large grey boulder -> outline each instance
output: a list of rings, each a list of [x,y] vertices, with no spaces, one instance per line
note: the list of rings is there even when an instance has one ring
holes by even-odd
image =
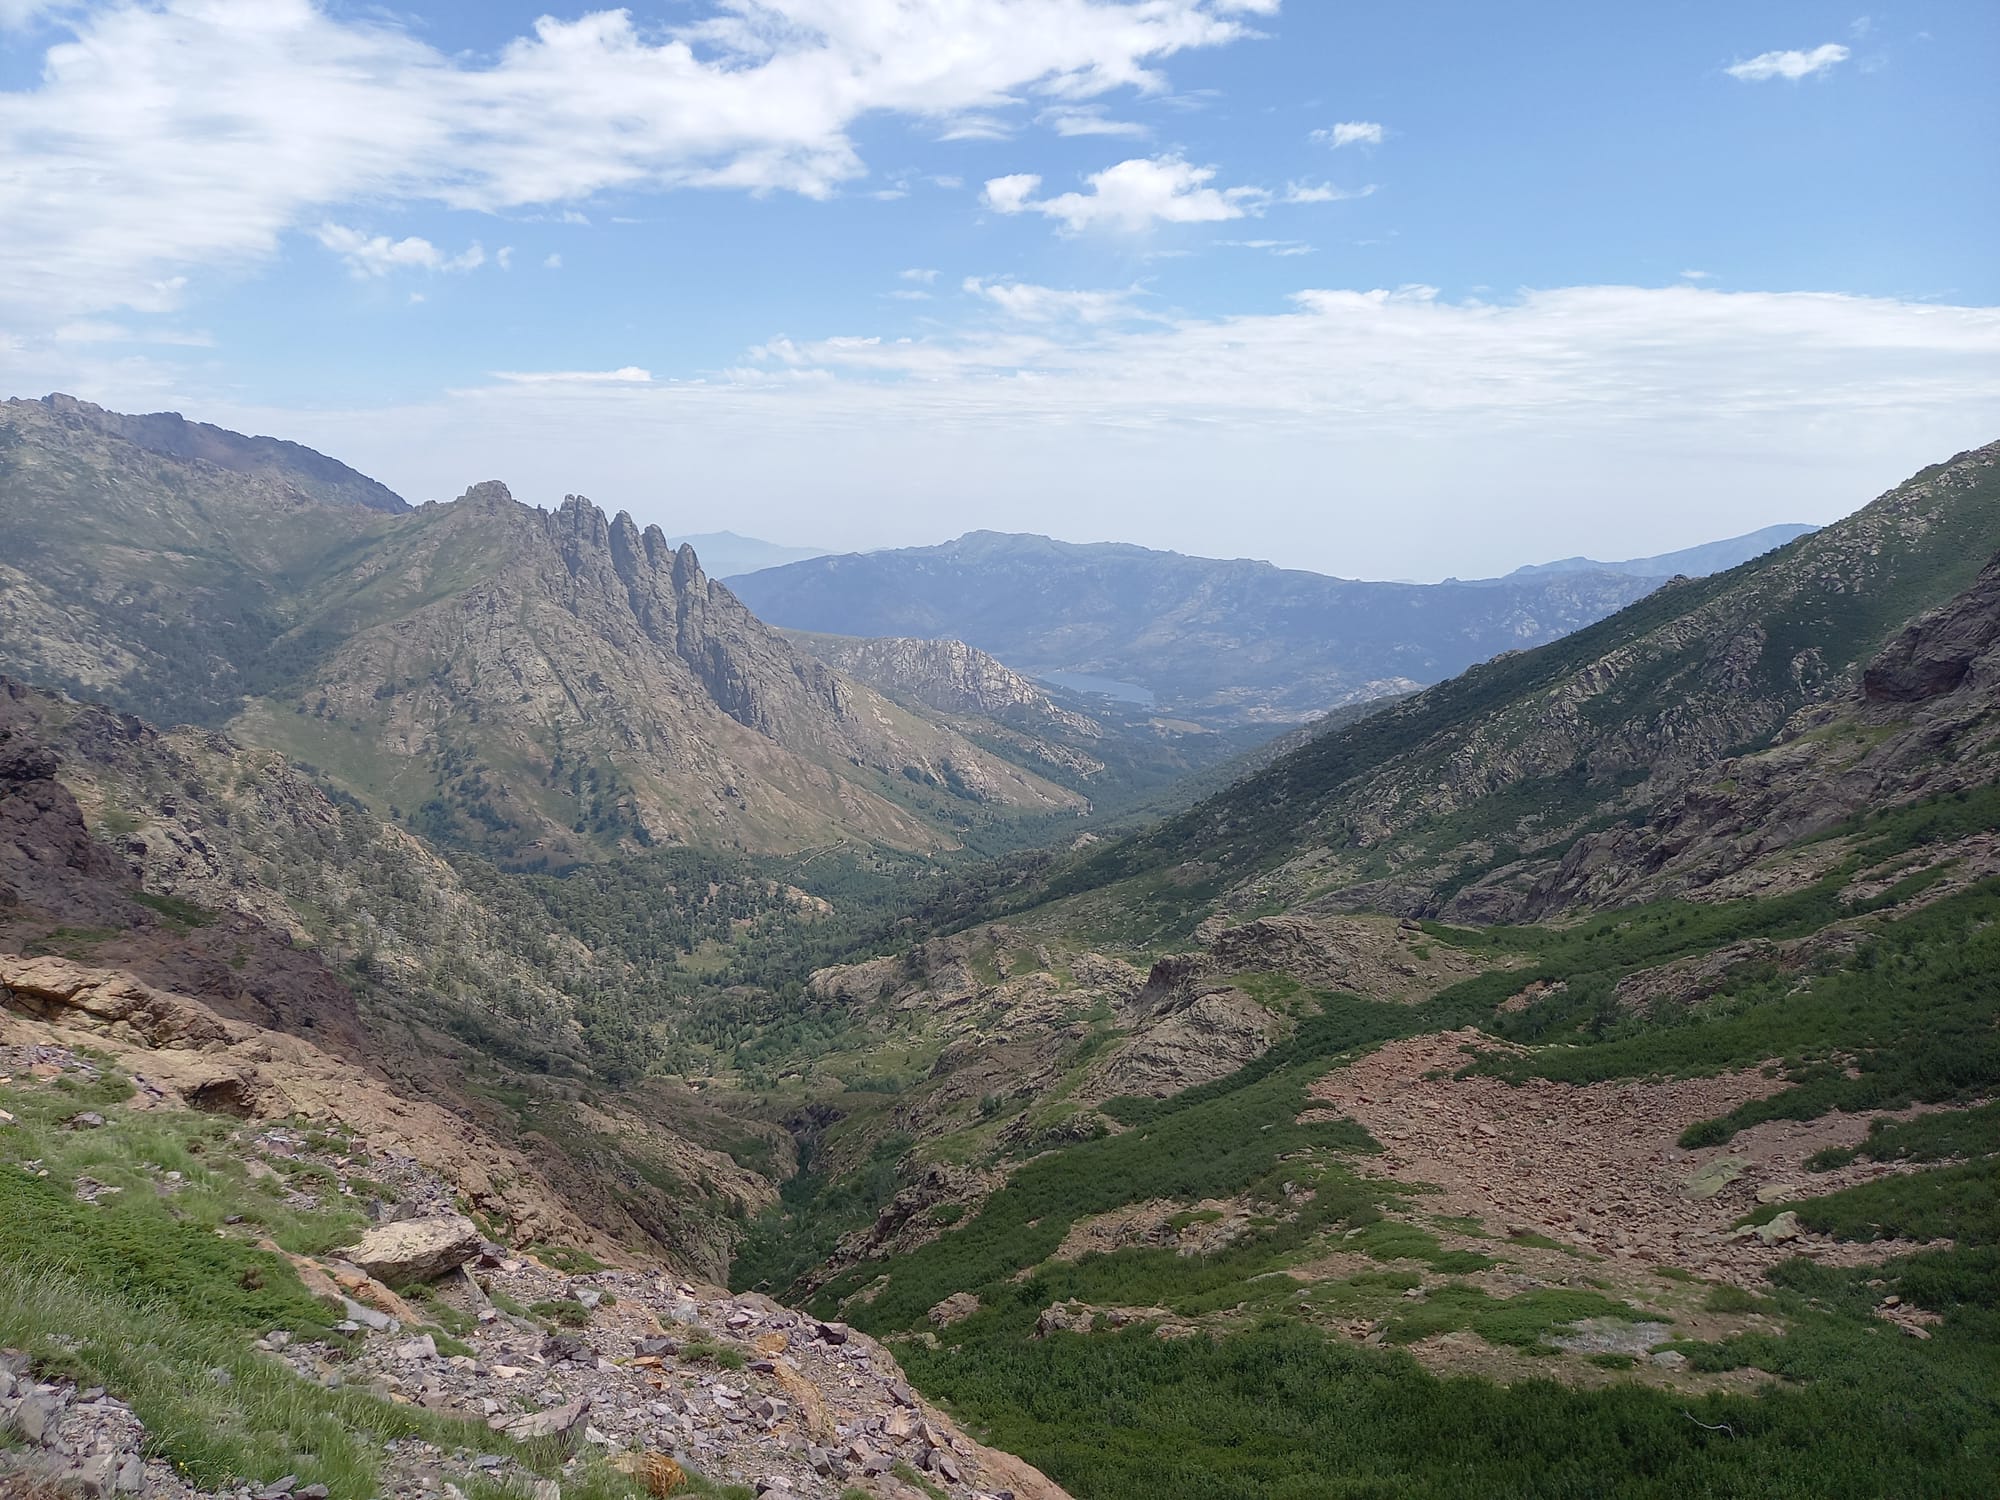
[[[590,1397],[582,1396],[569,1403],[545,1410],[512,1417],[501,1414],[489,1419],[488,1426],[519,1442],[550,1440],[567,1441],[590,1407]]]
[[[477,1257],[484,1237],[472,1220],[460,1215],[439,1215],[374,1226],[352,1247],[338,1254],[380,1281],[393,1286],[435,1280]]]

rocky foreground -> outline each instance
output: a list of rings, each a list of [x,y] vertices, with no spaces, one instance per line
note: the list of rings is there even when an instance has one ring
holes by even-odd
[[[984,1447],[914,1393],[889,1351],[854,1329],[805,1317],[757,1294],[742,1296],[662,1272],[602,1268],[574,1274],[486,1239],[475,1222],[453,1210],[454,1192],[406,1154],[367,1151],[319,1131],[263,1124],[234,1138],[251,1178],[270,1183],[293,1209],[367,1209],[376,1220],[353,1245],[321,1257],[287,1255],[267,1239],[260,1248],[289,1260],[304,1286],[337,1321],[321,1340],[271,1328],[256,1349],[323,1390],[364,1390],[387,1402],[483,1424],[494,1449],[446,1448],[413,1436],[389,1441],[381,1461],[384,1494],[462,1500],[479,1483],[526,1500],[553,1500],[609,1463],[654,1494],[711,1493],[888,1500],[1068,1500],[1063,1490],[1022,1460]],[[33,1368],[25,1353],[0,1350],[0,1452],[0,1494],[140,1495],[169,1500],[318,1500],[326,1489],[283,1478],[203,1493],[184,1482],[125,1401]],[[7,1049],[2,1070],[50,1088],[99,1074],[91,1060],[61,1048]],[[562,1454],[560,1480],[529,1470],[524,1454],[545,1455],[551,1444]],[[117,1134],[121,1120],[86,1112],[66,1128]],[[82,1203],[121,1191],[80,1177],[74,1191]],[[172,1172],[155,1189],[169,1199],[183,1186]],[[32,1159],[7,1169],[36,1172]]]

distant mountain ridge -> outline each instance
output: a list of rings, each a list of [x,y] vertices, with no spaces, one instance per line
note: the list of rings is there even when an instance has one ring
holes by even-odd
[[[1665,817],[1675,805],[1738,801],[1736,780],[1708,788],[1718,762],[1768,746],[1797,714],[1855,695],[1868,662],[1921,611],[1947,607],[2000,551],[2000,442],[1925,470],[1842,521],[1721,575],[1671,584],[1605,620],[1538,650],[1499,657],[1353,726],[1320,735],[1224,792],[1065,877],[1064,889],[1111,887],[1173,867],[1207,871],[1206,895],[1227,910],[1373,911],[1485,923],[1533,919],[1640,881],[1612,880],[1585,857],[1628,848],[1627,828]],[[1954,689],[1960,657],[1946,654],[1952,670],[1931,669]],[[1873,742],[1861,731],[1832,763]],[[1777,820],[1779,834],[1796,837],[1797,823]],[[1820,798],[1845,816],[1841,797]],[[1651,836],[1672,852],[1673,834]]]
[[[1197,558],[1125,544],[1071,544],[1039,536],[975,532],[939,546],[817,558],[732,579],[731,585],[760,616],[784,628],[835,635],[958,639],[1033,677],[1098,677],[1148,690],[1160,715],[1215,725],[1300,722],[1347,703],[1413,690],[1501,652],[1542,644],[1600,618],[1648,592],[1658,581],[1605,572],[1567,573],[1493,583],[1402,584],[1345,580],[1256,561]]]
[[[73,422],[163,456],[204,462],[241,474],[280,480],[313,499],[332,504],[349,504],[393,514],[409,511],[411,505],[388,487],[340,462],[296,442],[261,436],[249,437],[206,423],[190,421],[174,411],[129,416],[57,392],[34,403],[10,399],[8,406],[37,404]]]
[[[670,544],[693,546],[708,576],[721,579],[827,555],[827,548],[781,544],[724,530],[716,532],[669,537]]]
[[[1789,523],[1770,526],[1739,536],[1652,556],[1609,562],[1578,556],[1541,564],[1524,565],[1504,577],[1513,580],[1570,572],[1608,572],[1640,577],[1661,578],[1677,576],[1702,577],[1727,570],[1820,529],[1812,525]]]

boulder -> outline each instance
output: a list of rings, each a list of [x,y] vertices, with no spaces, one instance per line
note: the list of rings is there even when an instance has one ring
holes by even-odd
[[[972,1316],[980,1310],[981,1302],[977,1296],[966,1292],[955,1292],[929,1309],[928,1319],[936,1328],[943,1329]]]
[[[474,1259],[479,1253],[483,1238],[474,1222],[460,1215],[440,1215],[375,1226],[366,1232],[358,1244],[341,1252],[343,1258],[366,1271],[371,1276],[391,1286],[435,1280]]]
[[[1796,1212],[1788,1210],[1779,1214],[1765,1224],[1756,1227],[1756,1235],[1764,1244],[1772,1245],[1789,1242],[1803,1237],[1804,1230]]]
[[[1058,1303],[1050,1306],[1038,1316],[1034,1336],[1042,1339],[1059,1332],[1090,1333],[1096,1320],[1094,1310],[1080,1304],[1070,1303]]]
[[[519,1442],[527,1442],[549,1439],[566,1440],[581,1422],[590,1405],[588,1397],[580,1397],[572,1402],[543,1411],[512,1417],[498,1416],[489,1420],[490,1427]]]

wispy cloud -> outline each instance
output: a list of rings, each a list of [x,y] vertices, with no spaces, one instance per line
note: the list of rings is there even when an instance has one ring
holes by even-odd
[[[1067,137],[1100,136],[1142,137],[1151,133],[1143,124],[1109,117],[1101,106],[1060,106],[1043,111],[1037,118],[1037,122],[1054,130],[1056,134]]]
[[[1293,182],[1288,184],[1280,201],[1290,204],[1314,204],[1365,198],[1373,195],[1378,190],[1373,183],[1354,189],[1344,189],[1331,184],[1314,184]]]
[[[1039,323],[1073,321],[1089,325],[1156,316],[1135,308],[1135,299],[1143,294],[1136,288],[1113,290],[1064,290],[1012,280],[985,281],[978,278],[966,278],[961,290],[995,307],[1012,318]]]
[[[1304,241],[1280,239],[1238,239],[1217,241],[1218,246],[1232,248],[1241,248],[1262,251],[1277,257],[1295,257],[1315,253],[1314,246]]]
[[[648,370],[633,365],[607,371],[555,371],[537,372],[499,371],[491,372],[494,379],[518,385],[630,385],[650,383],[654,378]]]
[[[1266,190],[1252,187],[1217,188],[1209,185],[1217,174],[1214,168],[1196,166],[1177,156],[1131,159],[1086,177],[1087,191],[1037,198],[1043,180],[1036,174],[1019,174],[987,180],[983,197],[987,206],[1002,214],[1037,213],[1059,220],[1071,232],[1100,227],[1130,232],[1144,230],[1157,223],[1194,223],[1226,221],[1261,212],[1272,197]]]
[[[1385,128],[1381,123],[1364,121],[1340,122],[1328,128],[1314,131],[1310,138],[1315,143],[1337,149],[1353,145],[1381,145],[1385,137]]]
[[[1766,81],[1774,79],[1798,80],[1828,71],[1851,56],[1849,48],[1838,43],[1826,43],[1808,51],[1796,50],[1770,51],[1730,66],[1725,70],[1731,77],[1744,81]]]
[[[963,133],[1007,129],[1012,118],[1045,108],[1082,109],[1118,91],[1162,92],[1167,58],[1245,38],[1278,0],[748,0],[705,22],[660,28],[617,8],[541,20],[488,55],[442,51],[377,7],[333,7],[318,0],[152,0],[84,8],[2,0],[12,21],[37,17],[72,33],[0,101],[0,303],[12,316],[56,320],[122,307],[157,311],[178,301],[182,277],[254,266],[278,254],[289,231],[350,218],[343,206],[423,203],[470,211],[571,211],[597,194],[697,187],[827,197],[867,171],[850,131],[864,117],[887,115]]]
[[[1437,576],[1576,552],[1576,538],[1628,527],[1629,552],[1651,551],[1637,531],[1669,513],[1685,537],[1732,534],[1760,521],[1829,519],[1939,456],[1992,439],[2000,397],[2000,310],[1816,293],[1732,293],[1680,285],[1548,288],[1500,301],[1452,300],[1422,290],[1311,290],[1277,313],[1143,322],[1000,318],[989,295],[963,330],[922,338],[776,339],[708,382],[509,381],[410,407],[340,413],[247,411],[229,425],[296,436],[417,494],[456,494],[470,478],[503,473],[522,495],[584,491],[670,520],[658,498],[658,453],[671,445],[684,493],[726,493],[729,514],[784,534],[816,534],[827,516],[847,517],[843,546],[937,539],[944,524],[997,524],[1076,537],[1123,537],[1215,555],[1265,555],[1357,576]],[[1610,489],[1625,498],[1613,522],[1601,502]]]
[[[486,257],[482,248],[476,242],[457,255],[448,255],[429,240],[414,236],[393,241],[387,234],[368,234],[347,226],[327,222],[316,231],[316,237],[323,246],[341,257],[355,276],[380,277],[405,269],[452,273],[468,272],[483,265]]]

